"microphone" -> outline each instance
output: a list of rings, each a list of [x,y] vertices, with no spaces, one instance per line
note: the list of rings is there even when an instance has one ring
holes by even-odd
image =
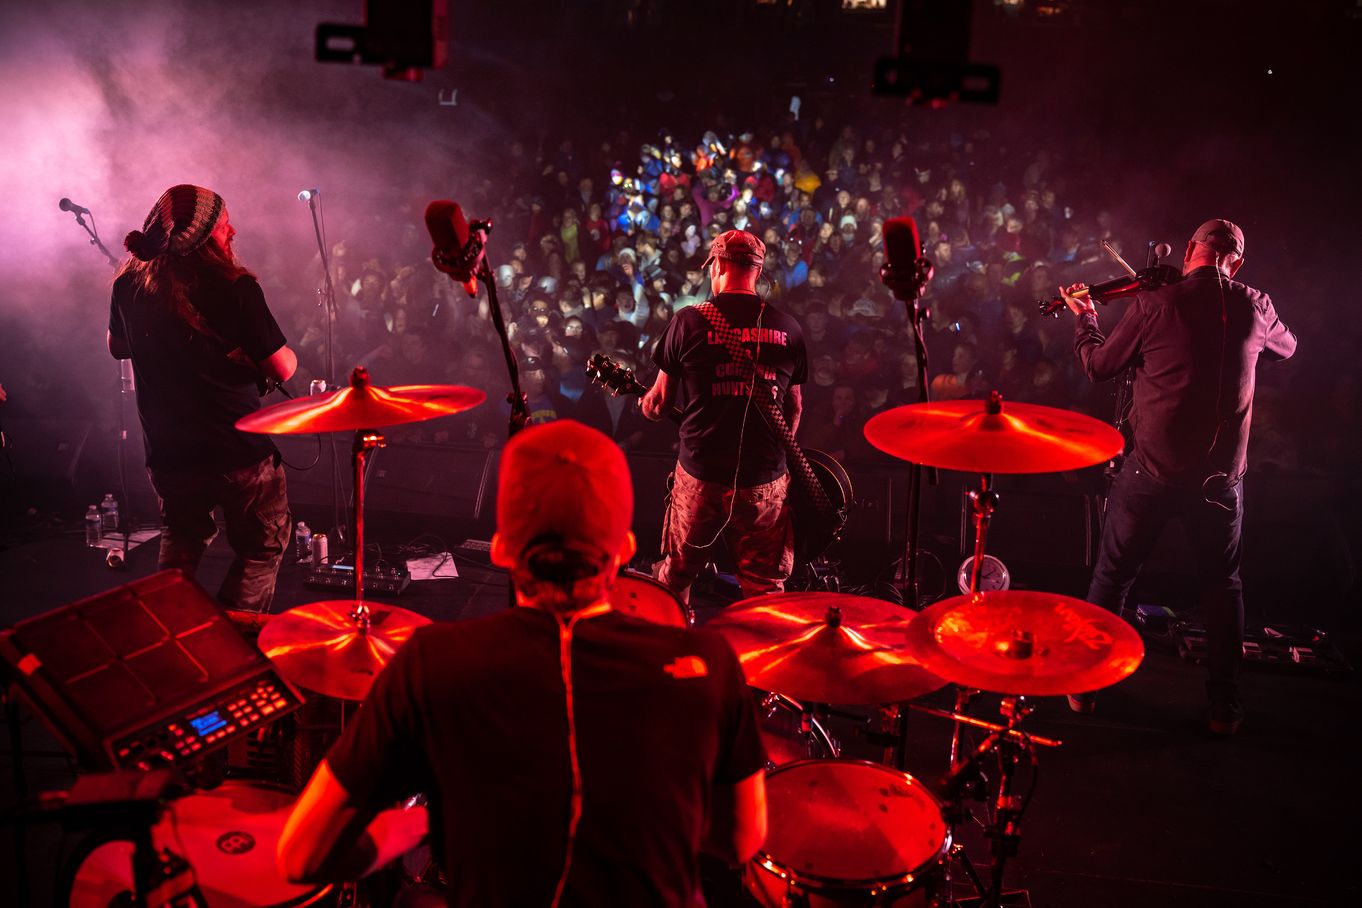
[[[87,208],[77,205],[68,198],[62,198],[59,203],[60,210],[64,211],[71,212],[77,215],[89,214],[91,212]]]
[[[311,203],[319,194],[320,190],[315,188],[314,188],[300,190],[297,196],[298,200]]]
[[[435,200],[427,206],[424,217],[428,232],[433,242],[432,261],[438,270],[449,275],[457,282],[461,284],[470,297],[476,296],[477,291],[476,264],[482,253],[481,235],[471,243],[468,222],[458,203],[446,200]]]
[[[1156,259],[1160,260],[1170,255],[1172,251],[1171,245],[1166,242],[1162,242],[1155,248],[1154,252]]]
[[[882,231],[886,260],[881,270],[881,280],[900,299],[916,298],[932,275],[933,269],[932,263],[922,255],[922,245],[914,219],[910,217],[886,219]]]
[[[916,223],[912,217],[901,217],[885,220],[882,231],[887,261],[897,270],[906,274],[922,255],[922,247]]]

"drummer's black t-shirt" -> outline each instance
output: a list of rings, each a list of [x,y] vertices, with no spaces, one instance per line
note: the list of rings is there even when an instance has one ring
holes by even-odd
[[[749,487],[769,482],[786,473],[785,450],[777,433],[772,430],[756,407],[748,407],[752,386],[744,379],[750,372],[745,363],[735,363],[724,346],[713,334],[711,322],[693,306],[681,309],[667,326],[655,351],[653,360],[663,372],[680,380],[679,401],[684,416],[680,433],[679,462],[687,472],[703,481],[728,484]],[[727,293],[718,295],[713,301],[732,327],[741,331],[742,346],[757,353],[764,378],[755,391],[770,394],[775,385],[774,401],[782,405],[789,387],[807,381],[807,358],[803,334],[797,321],[768,304],[763,311],[761,298],[751,294]]]
[[[379,810],[417,791],[429,794],[434,849],[444,857],[451,906],[548,906],[563,863],[569,815],[571,776],[557,620],[539,609],[517,608],[491,617],[419,628],[376,681],[368,699],[326,760],[354,802]],[[613,612],[579,621],[573,631],[572,658],[579,761],[583,779],[583,810],[563,904],[577,906],[672,906],[692,908],[698,887],[697,856],[713,786],[737,783],[763,768],[765,759],[751,697],[733,650],[717,632],[659,626]]]
[[[229,358],[228,353],[238,346],[249,359],[260,363],[283,347],[286,341],[267,305],[256,278],[244,275],[233,282],[204,273],[199,287],[191,294],[191,302],[218,337],[202,334],[164,304],[150,298],[137,284],[132,274],[124,274],[114,282],[109,325],[111,336],[126,343],[132,354],[138,408],[146,440],[147,467],[154,468],[199,468],[228,471],[257,463],[277,450],[268,436],[235,430],[236,419],[260,409],[259,370]]]

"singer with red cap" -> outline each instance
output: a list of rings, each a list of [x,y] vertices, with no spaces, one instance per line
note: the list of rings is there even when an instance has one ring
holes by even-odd
[[[507,444],[498,481],[497,531],[492,540],[492,558],[511,572],[519,607],[489,617],[420,627],[385,668],[356,716],[320,765],[285,826],[278,848],[280,867],[293,880],[351,879],[410,847],[410,824],[385,823],[382,810],[417,792],[429,795],[429,827],[449,881],[448,904],[455,906],[530,905],[640,905],[690,908],[701,903],[696,853],[702,848],[736,864],[750,858],[765,838],[764,756],[754,706],[736,655],[715,631],[661,626],[613,610],[609,596],[617,570],[634,554],[632,485],[625,457],[605,434],[568,419],[524,429]]]
[[[657,578],[688,602],[690,587],[710,559],[713,545],[724,537],[736,562],[738,578],[744,597],[782,591],[794,565],[794,533],[788,495],[790,480],[785,454],[797,431],[802,409],[801,385],[807,380],[807,353],[800,323],[763,300],[756,289],[767,249],[761,239],[740,229],[716,235],[706,262],[713,289],[712,299],[680,310],[668,324],[655,348],[654,361],[661,372],[640,403],[645,416],[656,421],[671,412],[677,399],[684,400],[679,447]],[[789,432],[775,426],[762,407],[778,410]]]
[[[148,472],[160,500],[163,523],[158,567],[182,569],[192,575],[217,531],[213,511],[222,508],[229,542],[236,555],[217,597],[226,606],[253,611],[268,611],[289,531],[289,510],[279,453],[267,436],[238,431],[233,423],[258,409],[266,380],[287,381],[298,364],[268,307],[257,279],[238,261],[232,241],[236,233],[221,195],[202,187],[182,183],[163,192],[140,229],[128,234],[124,244],[131,254],[114,279],[107,343],[113,357],[132,360],[138,409],[144,431]]]
[[[1186,247],[1181,280],[1135,297],[1109,336],[1101,331],[1085,284],[1060,288],[1064,301],[1076,316],[1075,352],[1084,371],[1093,382],[1113,378],[1128,369],[1134,369],[1132,412],[1133,444],[1110,491],[1106,506],[1099,552],[1087,599],[1119,613],[1130,589],[1168,520],[1183,523],[1203,588],[1209,677],[1210,731],[1224,736],[1236,733],[1244,715],[1236,683],[1243,652],[1244,608],[1241,578],[1243,487],[1257,366],[1260,360],[1284,360],[1296,351],[1296,339],[1279,318],[1269,295],[1233,279],[1244,262],[1245,240],[1240,226],[1223,219],[1210,219],[1196,229]],[[1092,712],[1096,701],[1090,693],[1069,697],[1075,712]]]

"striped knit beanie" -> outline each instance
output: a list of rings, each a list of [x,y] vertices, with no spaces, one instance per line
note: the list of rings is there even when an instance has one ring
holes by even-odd
[[[167,252],[183,256],[202,246],[209,238],[225,210],[225,203],[217,193],[205,188],[188,184],[180,184],[166,190],[151,209],[141,231],[131,231],[125,239],[125,245],[136,258],[145,262]]]

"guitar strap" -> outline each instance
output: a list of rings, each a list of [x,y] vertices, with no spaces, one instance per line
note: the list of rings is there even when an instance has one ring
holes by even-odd
[[[712,301],[705,301],[694,306],[710,324],[715,336],[725,348],[733,362],[750,364],[745,379],[754,383],[754,392],[750,397],[767,423],[779,437],[787,453],[787,464],[793,473],[797,473],[802,488],[816,510],[822,514],[828,514],[835,510],[832,503],[799,447],[780,407],[778,387],[757,375],[754,353],[742,343],[740,331],[734,327]]]

